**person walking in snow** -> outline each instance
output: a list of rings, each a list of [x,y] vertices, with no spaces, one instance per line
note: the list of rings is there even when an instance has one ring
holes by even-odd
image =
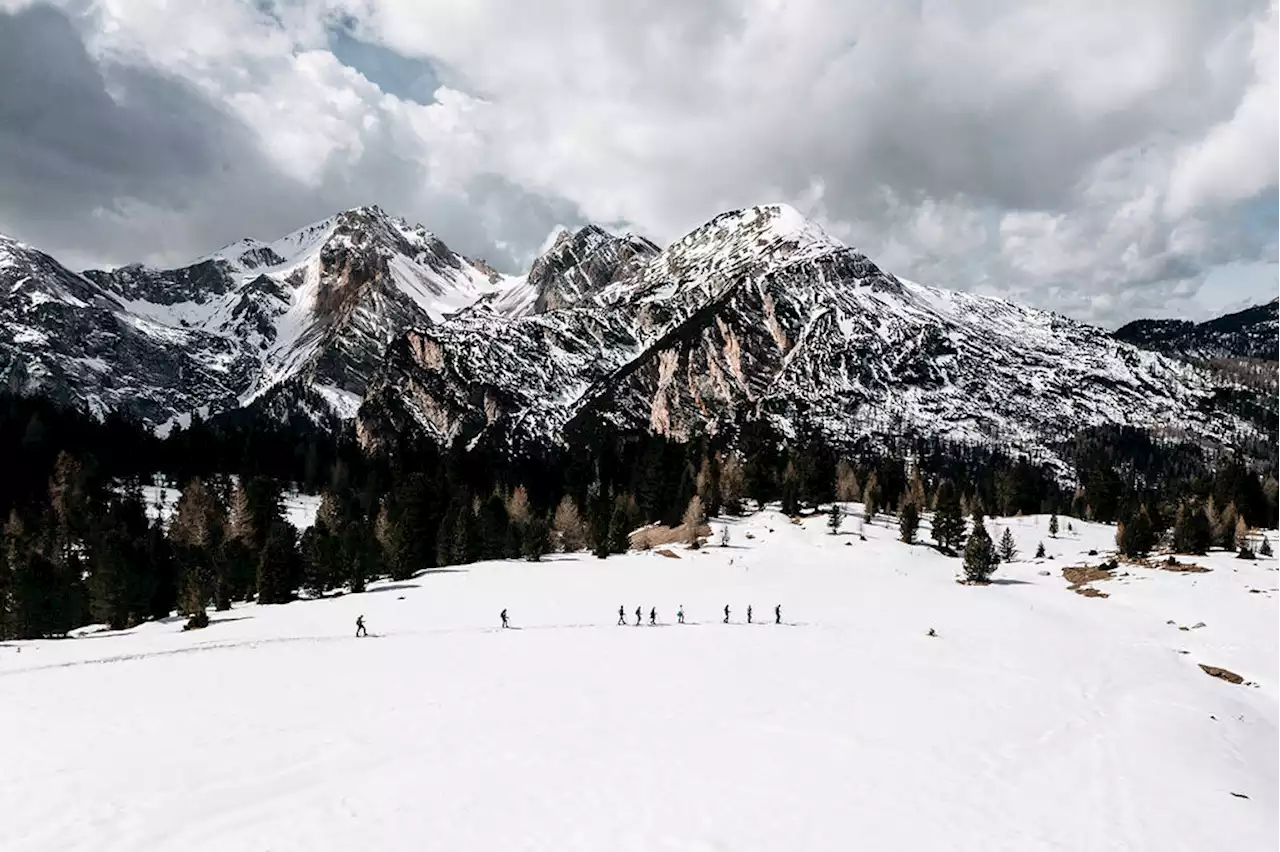
[[[750,604],[747,609],[747,623],[750,624],[752,623],[752,607]]]
[[[618,613],[618,620],[617,624],[620,626],[626,624],[625,617],[625,611],[623,606],[620,605]]]
[[[637,620],[636,622],[636,626],[640,626],[642,622],[642,607],[637,607],[635,614]]]
[[[649,623],[652,626],[656,625],[656,607],[651,609]]]
[[[724,609],[724,619],[723,623],[728,624],[730,617],[730,608],[727,604]]]
[[[359,615],[356,621],[356,637],[368,636],[364,621],[363,615]]]
[[[504,629],[509,627],[508,613],[505,608],[501,611],[500,616],[501,622]]]
[[[781,624],[781,608],[780,604],[775,606],[775,624]]]
[[[684,618],[683,607],[681,604],[678,609],[677,616],[678,624],[684,624]]]

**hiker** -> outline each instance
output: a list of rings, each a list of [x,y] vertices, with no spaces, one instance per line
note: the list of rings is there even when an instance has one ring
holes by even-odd
[[[775,606],[775,624],[781,624],[781,608],[780,604]]]
[[[620,626],[626,624],[625,617],[625,611],[623,606],[620,606],[618,612],[618,620],[617,624]]]
[[[502,626],[504,629],[509,627],[508,613],[505,608],[501,611],[500,615]]]
[[[649,624],[652,626],[656,625],[656,607],[652,608],[650,613]]]
[[[638,606],[635,612],[636,622],[636,626],[640,626],[642,622],[642,607]]]
[[[683,607],[681,604],[678,610],[677,615],[678,624],[684,624],[684,618]]]
[[[750,624],[752,623],[752,607],[750,604],[747,609],[747,623]]]
[[[359,615],[356,621],[356,637],[368,636],[364,621],[363,615]]]
[[[724,619],[723,623],[728,624],[730,617],[730,608],[727,604],[724,609]]]

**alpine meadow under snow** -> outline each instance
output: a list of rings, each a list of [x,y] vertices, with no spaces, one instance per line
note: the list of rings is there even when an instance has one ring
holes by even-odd
[[[729,521],[730,546],[633,553],[599,562],[586,554],[428,570],[405,583],[375,583],[368,592],[280,606],[238,605],[201,631],[182,632],[180,618],[65,640],[12,643],[0,648],[0,726],[6,733],[0,780],[8,852],[384,849],[635,850],[1134,850],[1263,852],[1277,842],[1277,575],[1275,559],[1239,560],[1224,552],[1189,559],[1209,571],[1182,573],[1122,563],[1113,578],[1091,582],[1106,598],[1071,591],[1061,569],[1107,558],[1115,528],[1078,521],[1050,538],[1047,516],[987,519],[993,539],[1009,528],[1023,557],[1001,566],[989,587],[957,584],[958,563],[924,546],[902,544],[888,518],[866,526],[862,541],[850,505],[842,533],[830,535],[821,512],[796,523],[772,510]],[[1206,675],[1200,664],[1239,673],[1239,685]],[[358,614],[372,633],[353,638]],[[1030,558],[1040,541],[1051,559]],[[497,626],[506,607],[514,629]]]

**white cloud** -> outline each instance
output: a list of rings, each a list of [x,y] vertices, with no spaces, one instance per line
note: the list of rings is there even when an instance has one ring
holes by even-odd
[[[1209,271],[1226,262],[1275,261],[1275,240],[1241,224],[1242,203],[1276,190],[1276,5],[1246,0],[1141,0],[1104,6],[1046,0],[894,3],[816,0],[638,0],[625,4],[579,0],[279,0],[269,14],[238,0],[184,4],[154,0],[65,0],[90,11],[81,19],[93,54],[104,61],[141,63],[188,81],[247,124],[281,175],[315,191],[316,202],[371,201],[418,219],[450,240],[452,227],[516,262],[535,252],[552,226],[577,216],[628,225],[664,242],[729,207],[779,200],[792,202],[890,269],[919,280],[998,293],[1092,319],[1112,322],[1174,302],[1201,311],[1193,296]],[[400,101],[330,54],[324,24],[349,15],[360,37],[437,64],[446,83],[430,106]]]

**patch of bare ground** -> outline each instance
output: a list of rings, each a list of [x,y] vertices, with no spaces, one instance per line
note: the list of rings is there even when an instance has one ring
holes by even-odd
[[[689,541],[688,529],[683,525],[669,527],[655,524],[635,530],[629,536],[631,550],[648,550],[653,548],[676,543],[685,543]],[[711,534],[711,527],[704,523],[697,530],[699,544],[705,543]]]
[[[656,554],[669,558],[680,558],[678,554],[666,548],[662,548],[655,551]]]
[[[1218,678],[1233,684],[1240,684],[1244,682],[1243,677],[1231,671],[1218,667],[1199,664],[1200,668],[1208,675]]]
[[[1180,573],[1208,573],[1211,569],[1195,563],[1179,561],[1174,555],[1169,555],[1163,558],[1158,557],[1128,560],[1135,564],[1154,569]]]
[[[1095,566],[1086,565],[1070,566],[1062,569],[1063,576],[1069,583],[1068,589],[1086,597],[1107,598],[1107,594],[1089,585],[1092,582],[1112,579],[1114,576],[1115,562],[1110,562]]]

